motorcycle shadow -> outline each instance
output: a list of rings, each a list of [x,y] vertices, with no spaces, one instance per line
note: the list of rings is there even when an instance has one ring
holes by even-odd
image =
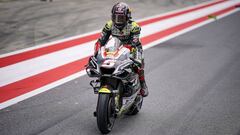
[[[136,130],[136,126],[137,128],[139,124],[142,120],[142,116],[141,111],[136,115],[122,115],[116,119],[115,124],[114,122],[114,126],[112,130],[108,135],[122,134],[124,130],[125,133],[131,133],[135,128]]]

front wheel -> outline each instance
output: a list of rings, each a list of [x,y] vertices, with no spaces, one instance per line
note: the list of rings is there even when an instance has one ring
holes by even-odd
[[[112,129],[115,121],[114,112],[114,104],[113,99],[110,94],[99,94],[98,98],[97,111],[97,124],[100,131],[104,134],[105,134],[109,133]]]

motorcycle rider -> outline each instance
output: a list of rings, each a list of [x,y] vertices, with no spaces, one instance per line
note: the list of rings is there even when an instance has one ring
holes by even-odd
[[[100,37],[95,44],[94,53],[96,57],[96,55],[100,47],[105,45],[111,35],[118,38],[123,44],[127,44],[134,48],[136,51],[137,55],[135,55],[134,59],[138,60],[141,64],[141,68],[138,69],[138,73],[140,81],[141,86],[142,88],[140,92],[143,97],[149,96],[148,95],[148,89],[145,81],[144,74],[144,66],[143,51],[141,43],[139,38],[141,29],[140,27],[135,21],[131,20],[131,12],[129,7],[126,3],[120,2],[116,4],[115,4],[112,9],[112,19],[106,23],[105,27],[103,29]]]

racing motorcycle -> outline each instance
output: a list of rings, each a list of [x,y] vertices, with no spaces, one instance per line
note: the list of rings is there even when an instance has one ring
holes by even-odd
[[[139,77],[136,69],[140,67],[141,63],[134,59],[134,55],[136,55],[136,50],[128,45],[123,45],[119,39],[113,37],[109,39],[106,45],[100,48],[97,55],[91,57],[87,66],[86,64],[86,71],[89,77],[93,77],[96,78],[89,83],[93,88],[95,94],[98,94],[98,100],[96,110],[94,114],[97,120],[97,124],[100,131],[104,134],[109,133],[112,129],[114,125],[115,119],[122,115],[136,115],[140,110],[143,102],[143,98],[140,93],[140,89],[141,89]]]

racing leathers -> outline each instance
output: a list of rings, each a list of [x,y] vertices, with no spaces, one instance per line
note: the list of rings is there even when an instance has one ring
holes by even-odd
[[[143,51],[141,43],[139,38],[141,29],[139,25],[134,21],[130,20],[127,22],[126,26],[121,29],[116,28],[113,24],[112,20],[111,20],[107,22],[103,29],[100,37],[97,42],[95,46],[95,55],[100,47],[105,45],[111,34],[113,37],[117,37],[124,45],[129,45],[136,50],[135,52],[134,59],[141,63],[141,67],[139,68],[138,69],[138,73],[142,89],[140,92],[143,97],[146,97],[148,94],[148,89],[145,81],[144,74],[144,64]]]

